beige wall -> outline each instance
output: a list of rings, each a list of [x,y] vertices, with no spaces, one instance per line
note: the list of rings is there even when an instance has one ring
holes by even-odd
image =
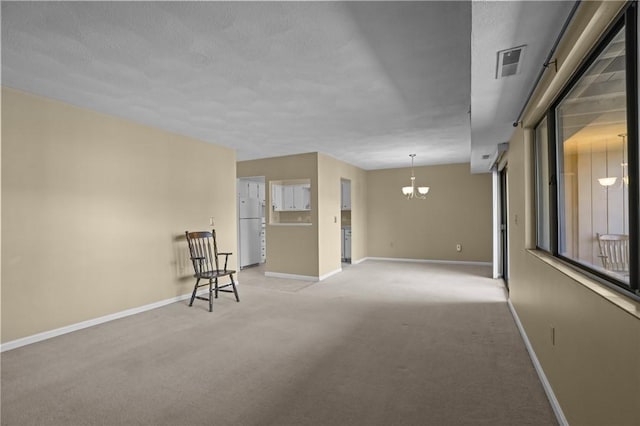
[[[399,189],[409,181],[410,168],[366,171],[323,154],[312,153],[238,162],[237,177],[265,176],[266,182],[274,180],[312,178],[312,226],[284,226],[270,225],[267,211],[267,271],[271,272],[320,277],[341,269],[340,252],[341,239],[340,182],[344,178],[351,182],[352,261],[356,262],[369,256],[439,260],[476,261],[490,262],[492,254],[491,223],[491,175],[470,175],[469,164],[462,164],[415,168],[418,182],[428,182],[433,187],[426,200],[406,200]],[[455,246],[462,243],[462,252],[457,252]]]
[[[270,224],[271,208],[265,210],[266,219],[266,254],[267,258],[266,267],[267,272],[318,277],[319,273],[318,255],[318,160],[316,153],[303,154],[237,162],[237,177],[265,176],[265,180],[267,199],[267,207],[271,205],[269,185],[270,181],[298,179],[311,179],[311,225],[307,226],[276,225]]]
[[[220,248],[236,253],[235,151],[9,89],[2,90],[2,342],[8,341],[189,293],[193,286],[191,267],[181,238],[185,230],[209,228],[209,216],[215,217]],[[234,268],[237,260],[233,255],[232,261]]]
[[[583,57],[619,10],[622,3],[608,2],[583,2],[557,52],[558,63],[562,65],[557,74],[547,73],[525,115],[524,128],[516,131],[510,142],[508,157],[509,200],[510,297],[546,375],[569,423],[573,425],[640,425],[640,411],[637,407],[640,393],[640,320],[637,314],[640,310],[640,304],[592,281],[586,281],[591,287],[561,271],[561,267],[542,260],[526,249],[535,247],[535,217],[533,209],[533,184],[531,142],[533,128],[550,102]],[[551,338],[551,329],[555,329],[555,345]],[[614,302],[600,295],[613,295]]]
[[[416,184],[431,187],[426,200],[406,200],[400,189],[410,183],[411,169],[406,168],[367,171],[368,256],[377,257],[457,261],[473,261],[492,262],[492,190],[490,174],[471,174],[469,164],[415,167]],[[456,252],[456,244],[462,244],[462,252]]]
[[[367,207],[366,202],[367,190],[366,171],[323,154],[318,154],[319,193],[319,266],[320,276],[331,273],[341,268],[341,179],[349,179],[351,186],[351,206],[350,221],[352,232],[352,263],[367,257]]]
[[[527,213],[522,188],[532,183],[525,179],[523,130],[519,130],[511,140],[508,158],[510,261],[510,297],[548,379],[570,425],[625,425],[640,424],[640,413],[637,408],[637,399],[640,392],[640,368],[637,362],[640,356],[640,321],[525,250],[526,223],[520,219],[516,224],[515,217],[524,218]],[[551,339],[552,328],[555,328],[555,346]]]
[[[266,270],[270,272],[319,277],[337,271],[341,268],[340,251],[341,243],[340,178],[351,180],[352,196],[352,227],[355,233],[352,252],[354,261],[366,257],[366,171],[323,154],[309,153],[304,154],[237,162],[237,177],[264,176],[268,188],[269,181],[302,179],[311,178],[311,195],[312,201],[311,218],[312,226],[286,226],[269,224],[269,215],[274,213],[267,209],[266,216],[267,227],[266,232],[267,255]],[[268,199],[267,205],[271,205]]]

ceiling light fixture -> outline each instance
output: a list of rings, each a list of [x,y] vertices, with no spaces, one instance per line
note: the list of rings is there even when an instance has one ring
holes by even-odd
[[[415,186],[414,163],[414,158],[417,154],[410,154],[411,160],[411,185],[402,187],[402,192],[404,196],[408,199],[417,198],[422,199],[426,199],[426,195],[429,191],[430,188],[422,186],[418,187]]]

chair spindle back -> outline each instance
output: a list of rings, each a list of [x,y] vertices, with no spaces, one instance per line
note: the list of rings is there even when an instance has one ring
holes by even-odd
[[[217,245],[215,237],[215,229],[211,232],[185,232],[188,244],[191,258],[196,275],[206,274],[210,272],[219,271],[217,251]]]
[[[616,272],[629,272],[629,236],[621,234],[597,234],[597,236],[601,258],[605,269]]]

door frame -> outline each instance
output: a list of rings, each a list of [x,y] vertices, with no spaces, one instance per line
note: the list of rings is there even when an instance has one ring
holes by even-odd
[[[509,262],[508,251],[509,247],[508,236],[508,172],[506,164],[499,169],[496,167],[492,170],[493,202],[493,279],[503,278],[508,291],[509,269]]]
[[[508,220],[509,216],[508,211],[508,168],[506,165],[499,171],[500,175],[500,228],[501,266],[501,275],[507,289],[509,289],[509,233]]]

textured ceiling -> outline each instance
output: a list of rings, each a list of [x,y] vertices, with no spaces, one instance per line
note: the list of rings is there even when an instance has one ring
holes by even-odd
[[[235,149],[239,160],[318,151],[366,169],[409,166],[409,153],[417,153],[416,165],[469,162],[472,149],[469,109],[472,104],[472,3],[466,2],[36,2],[2,2],[2,84]],[[522,80],[506,114],[498,105],[505,93],[501,86],[474,92],[474,107],[486,113],[473,116],[480,146],[493,146],[505,140],[518,113],[512,109],[533,83]],[[474,26],[474,41],[504,24],[498,18],[485,27]],[[477,89],[493,79],[493,72],[473,80]],[[478,45],[495,61],[495,47],[490,42]],[[513,47],[514,34],[502,33],[504,47]],[[554,40],[557,33],[542,34],[533,27],[529,33]],[[490,132],[497,122],[501,126],[499,138]]]
[[[490,162],[497,144],[509,141],[513,131],[512,125],[516,121],[525,101],[541,70],[548,54],[575,2],[571,1],[499,1],[472,2],[472,33],[471,130],[471,172],[482,172],[488,170],[491,166]],[[526,49],[521,59],[521,71],[516,75],[496,80],[497,51],[525,45]],[[482,155],[489,155],[490,159],[484,160]]]

